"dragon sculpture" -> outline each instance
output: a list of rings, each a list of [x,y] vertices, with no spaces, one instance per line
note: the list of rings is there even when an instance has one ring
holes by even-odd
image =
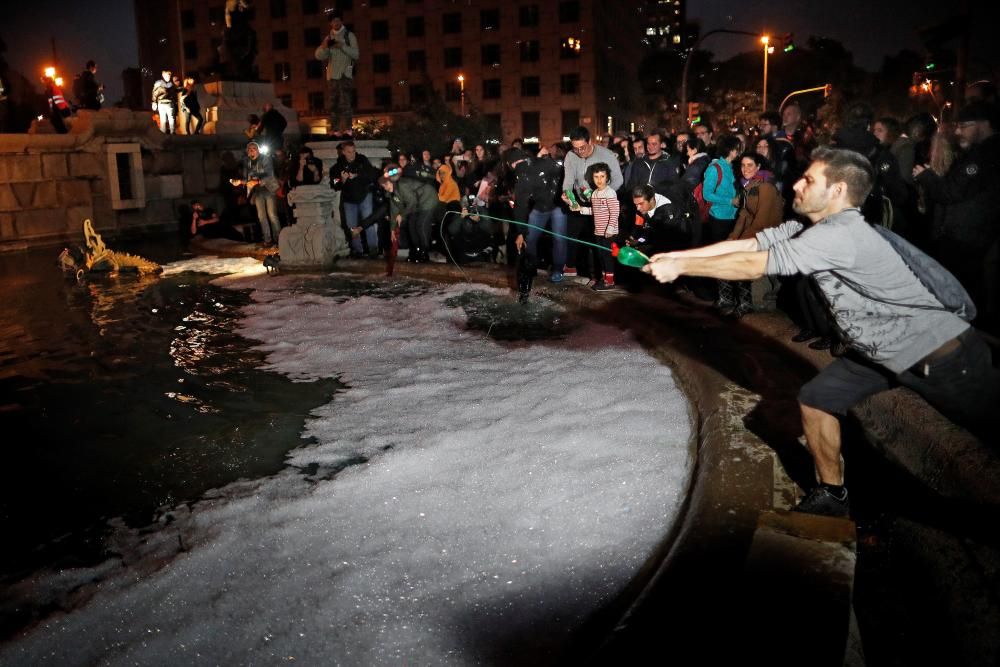
[[[86,219],[83,224],[83,228],[86,245],[86,250],[79,248],[64,248],[58,257],[60,266],[64,271],[73,273],[78,280],[91,273],[105,273],[113,276],[123,272],[142,275],[156,275],[163,271],[161,266],[144,258],[126,253],[112,251],[106,247],[101,237],[94,229],[90,219]]]

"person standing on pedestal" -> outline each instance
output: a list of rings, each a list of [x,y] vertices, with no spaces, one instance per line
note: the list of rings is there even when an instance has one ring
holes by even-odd
[[[332,12],[330,16],[330,31],[326,39],[315,51],[315,59],[325,62],[330,119],[330,130],[334,139],[353,138],[352,125],[352,111],[354,86],[354,64],[359,58],[360,53],[356,36],[344,26],[342,16],[339,12]]]
[[[176,97],[172,82],[172,73],[168,69],[161,72],[161,78],[154,82],[152,93],[152,109],[158,113],[160,131],[167,134],[171,134],[175,132]]]

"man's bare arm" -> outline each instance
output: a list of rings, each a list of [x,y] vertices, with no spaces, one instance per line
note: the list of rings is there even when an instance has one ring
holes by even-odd
[[[660,253],[651,257],[651,261],[656,262],[658,258],[667,257],[677,258],[678,257],[710,257],[732,253],[745,252],[756,252],[758,249],[758,244],[755,238],[748,239],[724,241],[709,245],[681,251],[676,251],[665,253]]]
[[[659,259],[646,265],[643,270],[652,275],[660,282],[672,282],[682,275],[713,278],[725,280],[751,280],[764,276],[769,251],[756,251],[754,252],[740,252],[704,257],[658,255]]]

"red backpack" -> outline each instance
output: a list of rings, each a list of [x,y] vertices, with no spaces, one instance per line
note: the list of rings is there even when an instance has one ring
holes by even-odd
[[[707,222],[711,206],[711,203],[705,200],[704,195],[704,178],[694,189],[692,194],[697,204],[699,214],[702,222]],[[715,189],[717,191],[723,176],[723,172],[720,165],[714,161],[709,165],[715,167],[718,171],[718,178]]]

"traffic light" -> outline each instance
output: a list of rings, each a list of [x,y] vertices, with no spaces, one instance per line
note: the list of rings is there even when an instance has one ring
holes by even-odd
[[[793,51],[795,47],[792,33],[786,33],[781,36],[780,41],[781,46],[784,52],[787,53]]]
[[[688,102],[688,118],[689,124],[691,123],[700,122],[700,103],[694,102]]]

